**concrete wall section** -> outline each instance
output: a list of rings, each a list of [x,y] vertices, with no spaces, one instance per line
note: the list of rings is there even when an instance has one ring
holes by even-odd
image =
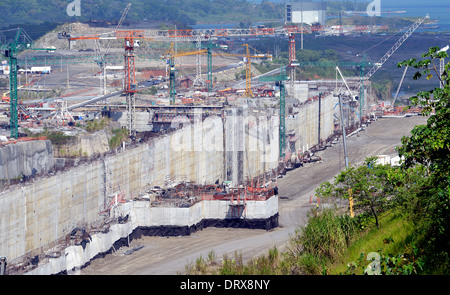
[[[11,187],[11,191],[4,191],[0,196],[0,212],[1,216],[0,233],[0,255],[7,256],[10,262],[27,257],[32,257],[49,249],[64,238],[76,227],[87,228],[93,224],[99,224],[105,216],[99,213],[109,209],[111,200],[117,193],[127,200],[145,193],[147,189],[155,185],[167,185],[176,184],[180,181],[190,181],[200,184],[210,184],[225,181],[224,168],[224,138],[230,140],[237,132],[241,132],[239,140],[234,142],[230,149],[233,156],[230,174],[234,179],[242,181],[267,171],[276,165],[277,160],[265,164],[263,155],[277,144],[276,140],[247,153],[241,147],[249,147],[249,136],[245,132],[246,121],[240,123],[239,131],[234,130],[227,136],[223,135],[227,128],[220,117],[211,117],[200,124],[192,125],[155,139],[151,142],[103,158],[47,177],[41,177],[38,181],[28,182],[22,187]],[[168,217],[168,224],[172,224],[170,215],[166,215],[164,209],[157,209],[155,213],[155,223],[161,224],[163,219]],[[178,212],[172,216],[177,220],[182,217]],[[182,220],[183,225],[194,222]],[[196,218],[188,214],[185,218]],[[268,133],[266,129],[263,138]]]
[[[225,180],[231,181],[233,185],[243,184],[249,179],[255,176],[263,174],[277,168],[279,151],[278,147],[279,129],[279,117],[270,115],[264,112],[256,112],[250,111],[244,108],[227,110],[225,120],[225,130],[224,134],[226,154],[225,155]]]
[[[35,173],[52,170],[54,165],[53,150],[50,140],[37,140],[35,141],[19,142],[15,144],[12,144],[0,147],[0,180],[11,179],[24,176],[29,176]]]
[[[54,243],[69,233],[75,226],[83,226],[99,218],[99,212],[103,210],[104,204],[104,174],[99,161],[90,165],[83,165],[52,177],[46,178],[7,193],[3,193],[0,197],[0,213],[1,217],[0,230],[0,253],[8,257],[9,261],[25,255],[32,256],[39,254],[42,250],[51,248]]]
[[[51,258],[44,262],[26,274],[41,275],[55,274],[63,272],[76,270],[85,265],[97,256],[111,251],[112,246],[122,239],[126,238],[131,235],[135,229],[157,227],[194,227],[206,220],[230,220],[230,224],[242,221],[249,222],[256,220],[263,222],[269,221],[273,218],[277,219],[278,213],[278,197],[274,196],[265,201],[249,201],[246,203],[247,209],[245,219],[230,219],[226,217],[230,206],[230,201],[202,201],[188,208],[160,207],[151,207],[149,201],[133,201],[118,205],[114,207],[115,215],[123,216],[128,215],[131,219],[125,223],[112,225],[107,233],[97,233],[90,236],[89,242],[85,246],[77,245],[67,247],[59,257],[55,258]]]
[[[145,193],[151,187],[157,185],[163,186],[176,184],[180,181],[190,181],[200,184],[212,184],[218,181],[230,180],[236,185],[276,168],[278,164],[278,117],[261,111],[257,112],[249,111],[245,106],[226,111],[224,117],[210,116],[203,120],[168,134],[155,138],[150,142],[102,158],[47,177],[40,177],[38,181],[28,182],[21,187],[12,187],[0,194],[0,255],[6,256],[11,264],[42,253],[51,248],[66,238],[75,227],[90,228],[109,216],[101,212],[110,212],[111,202],[118,193],[125,201]],[[194,226],[202,220],[222,219],[235,220],[255,220],[277,216],[278,204],[265,205],[260,201],[254,203],[248,201],[244,211],[231,211],[231,206],[224,201],[214,205],[205,201],[190,208],[152,208],[151,214],[145,215],[143,223],[139,222],[126,230],[128,232],[139,226]],[[296,151],[301,151],[317,143],[317,134],[318,102],[314,101],[303,105],[293,117],[287,120],[287,130],[293,129],[298,140],[294,143]],[[323,140],[333,133],[333,108],[335,103],[332,97],[327,97],[322,100],[321,136]],[[135,207],[131,216],[147,209]],[[41,148],[51,155],[51,146]],[[38,157],[36,162],[41,163],[45,161]],[[275,202],[276,198],[271,198],[266,202]],[[143,219],[132,217],[132,222]],[[95,254],[91,253],[85,257],[90,257]],[[267,212],[267,207],[274,211]],[[97,252],[102,250],[91,250]]]
[[[313,146],[319,143],[319,100],[315,100],[311,102],[301,105],[295,115],[287,117],[286,124],[287,131],[295,135],[294,139],[295,153],[302,153],[308,150]],[[320,139],[323,141],[333,134],[334,130],[334,123],[333,119],[334,113],[338,112],[338,107],[334,108],[338,99],[330,95],[321,99],[320,126]]]

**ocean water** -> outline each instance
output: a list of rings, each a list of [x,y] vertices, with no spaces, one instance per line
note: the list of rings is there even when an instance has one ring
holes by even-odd
[[[382,17],[397,17],[401,16],[414,17],[424,17],[428,13],[431,20],[435,20],[437,22],[432,26],[438,26],[438,29],[426,29],[427,26],[423,26],[418,29],[418,31],[431,31],[450,32],[450,1],[446,0],[416,1],[418,0],[397,0],[395,1],[381,0],[381,11],[385,12],[390,11],[405,11],[405,13],[395,14],[390,15],[382,12]]]
[[[427,26],[418,28],[417,31],[433,31],[450,32],[450,0],[430,0],[426,1],[422,0],[380,0],[381,6],[381,11],[385,12],[388,11],[405,11],[405,13],[397,14],[392,14],[382,13],[381,17],[400,17],[404,16],[409,17],[424,17],[428,13],[431,20],[436,20],[436,24],[432,26],[438,26],[438,29],[428,29]],[[268,0],[272,2],[292,2],[299,1],[301,0]],[[259,3],[263,0],[246,0],[252,2]],[[303,0],[306,1],[320,1],[318,0]],[[362,0],[356,0],[356,2],[362,2]],[[372,0],[365,0],[370,2]]]

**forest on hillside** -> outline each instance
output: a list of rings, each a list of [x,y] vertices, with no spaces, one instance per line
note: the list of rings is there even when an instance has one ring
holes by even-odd
[[[118,21],[128,3],[133,3],[126,17],[127,20],[179,21],[185,24],[190,25],[200,22],[211,21],[221,22],[234,21],[242,21],[268,19],[283,19],[283,4],[264,1],[258,4],[248,2],[244,0],[131,0],[127,1],[111,0],[79,0],[80,6],[80,16],[69,16],[66,10],[71,1],[67,0],[2,0],[0,4],[0,11],[8,17],[4,18],[1,26],[6,27],[10,25],[23,24],[61,23],[78,21],[83,22],[93,20],[101,20]]]

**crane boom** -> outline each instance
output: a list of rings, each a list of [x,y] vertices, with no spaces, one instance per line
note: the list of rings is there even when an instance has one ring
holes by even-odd
[[[375,62],[375,66],[371,68],[367,74],[363,77],[363,81],[359,85],[357,89],[358,92],[364,82],[374,75],[378,70],[395,52],[412,34],[425,20],[429,18],[429,17],[428,13],[424,18],[421,18],[416,21],[404,34],[390,49],[376,64]]]
[[[131,3],[128,3],[126,7],[116,27],[116,31],[120,28],[131,5]],[[109,41],[105,52],[103,55],[103,58],[109,51],[112,45],[112,41]]]

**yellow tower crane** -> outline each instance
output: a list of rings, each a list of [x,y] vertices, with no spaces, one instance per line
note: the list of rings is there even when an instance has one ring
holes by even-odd
[[[234,54],[226,53],[214,54],[212,55],[225,56],[233,56],[244,57],[244,61],[246,69],[246,88],[244,93],[243,96],[249,97],[253,97],[254,95],[251,89],[251,59],[254,58],[266,58],[271,59],[272,55],[268,53],[262,53],[247,44],[242,44],[245,48],[245,54]],[[250,49],[249,48],[253,49],[256,53],[252,55],[250,53]]]
[[[183,52],[175,52],[174,47],[172,42],[168,50],[164,52],[163,56],[162,54],[162,59],[166,59],[166,61],[169,66],[169,88],[170,104],[175,104],[176,95],[175,82],[175,75],[176,71],[174,59],[178,57],[193,55],[203,54],[207,52],[207,50],[202,50]]]

